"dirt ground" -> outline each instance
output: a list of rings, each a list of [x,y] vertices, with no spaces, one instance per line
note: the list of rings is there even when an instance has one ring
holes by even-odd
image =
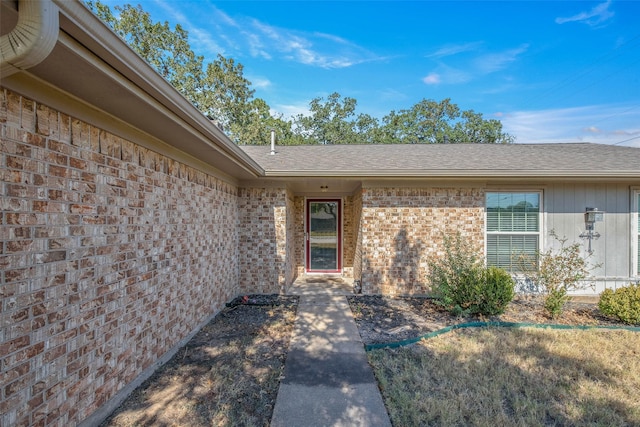
[[[296,311],[298,298],[293,296],[265,295],[253,295],[237,298],[229,304],[165,365],[133,392],[102,426],[268,426],[270,421],[287,353]]]
[[[419,297],[391,297],[355,295],[348,299],[362,338],[365,344],[395,342],[418,337],[451,325],[472,321],[498,321],[509,322],[577,325],[621,325],[621,324],[600,314],[597,308],[597,300],[586,302],[571,301],[565,307],[563,314],[558,319],[551,319],[544,310],[542,298],[533,296],[517,296],[509,305],[503,315],[488,317],[460,317],[452,315],[442,307],[434,303],[432,299]]]
[[[274,295],[252,295],[237,298],[224,309],[163,367],[137,389],[132,394],[102,426],[269,426],[294,322],[298,297]],[[399,341],[420,336],[443,327],[472,320],[496,320],[518,322],[555,323],[582,325],[616,325],[617,323],[600,315],[595,304],[571,302],[560,319],[552,320],[545,315],[541,299],[519,297],[510,304],[505,314],[487,319],[454,317],[429,299],[414,297],[388,297],[355,295],[348,297],[352,311],[365,344]]]

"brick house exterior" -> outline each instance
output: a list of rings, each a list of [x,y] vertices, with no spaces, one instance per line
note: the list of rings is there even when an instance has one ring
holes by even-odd
[[[4,61],[0,92],[0,274],[2,303],[0,313],[0,425],[95,425],[185,343],[234,296],[250,293],[282,293],[298,277],[309,273],[309,201],[327,199],[340,201],[339,275],[361,281],[364,293],[421,294],[427,292],[427,260],[442,253],[442,235],[460,233],[475,245],[480,255],[490,257],[493,242],[510,234],[488,227],[491,195],[533,194],[540,205],[526,237],[534,237],[541,250],[554,245],[547,236],[552,229],[579,240],[585,206],[595,206],[606,212],[604,223],[598,225],[602,238],[593,242],[596,261],[602,263],[595,275],[600,287],[615,286],[639,278],[640,148],[560,144],[544,148],[527,146],[378,146],[278,147],[273,156],[267,147],[237,147],[102,24],[78,1],[43,0],[41,13],[57,19],[54,45],[33,64],[21,57]],[[14,25],[23,3],[2,2],[2,26]]]

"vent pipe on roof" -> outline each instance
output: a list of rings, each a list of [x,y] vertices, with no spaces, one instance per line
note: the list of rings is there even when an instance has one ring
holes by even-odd
[[[11,32],[0,37],[0,74],[4,77],[29,68],[38,64],[46,58],[52,51],[57,41],[59,28],[59,9],[49,0],[20,0],[18,4],[18,18],[16,26]]]
[[[275,147],[276,134],[275,129],[271,129],[271,149],[270,153],[271,155],[275,155],[276,154]]]

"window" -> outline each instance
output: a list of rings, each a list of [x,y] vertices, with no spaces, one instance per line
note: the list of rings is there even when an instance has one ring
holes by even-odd
[[[511,272],[516,272],[520,270],[518,266],[517,257],[523,255],[530,257],[535,260],[540,246],[540,192],[493,192],[486,195],[486,225],[487,265],[503,268]]]

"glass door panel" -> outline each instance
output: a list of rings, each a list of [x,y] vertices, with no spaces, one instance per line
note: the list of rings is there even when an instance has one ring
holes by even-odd
[[[307,200],[307,271],[330,272],[336,272],[340,271],[341,245],[341,235],[340,200]]]

